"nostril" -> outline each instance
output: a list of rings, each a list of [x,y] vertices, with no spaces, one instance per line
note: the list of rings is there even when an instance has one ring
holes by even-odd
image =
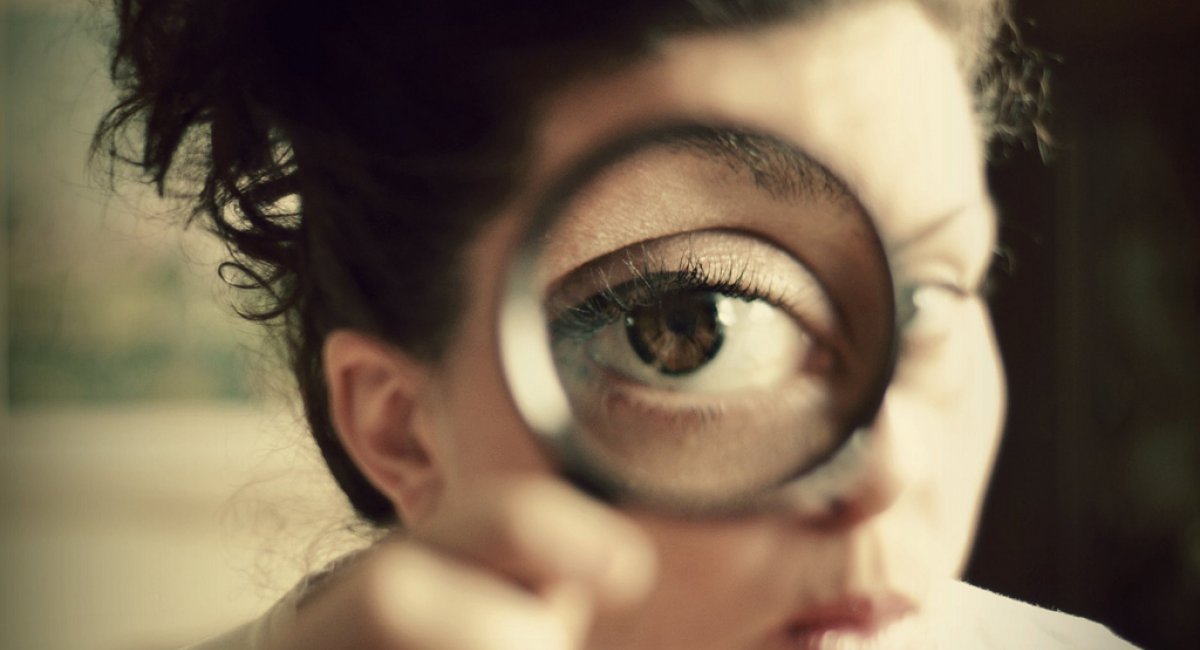
[[[839,498],[833,498],[828,504],[826,508],[830,517],[842,517],[849,509],[849,507],[843,499]]]
[[[848,498],[836,498],[829,501],[822,512],[813,517],[807,519],[805,523],[808,527],[826,531],[835,531],[850,528],[869,518],[874,513],[863,509],[854,501]]]
[[[809,527],[824,530],[838,530],[855,526],[890,508],[895,502],[904,488],[903,478],[888,461],[885,454],[875,456],[857,481],[847,486],[843,492],[830,494],[818,508],[801,517],[802,523]]]

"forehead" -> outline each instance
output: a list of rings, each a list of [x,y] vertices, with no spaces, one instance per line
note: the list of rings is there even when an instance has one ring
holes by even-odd
[[[876,220],[884,243],[904,241],[928,227],[933,220],[985,202],[981,145],[969,95],[958,67],[952,40],[915,4],[904,0],[850,4],[799,20],[755,30],[679,37],[668,41],[652,57],[614,73],[581,79],[553,94],[545,105],[538,130],[533,185],[545,184],[603,145],[652,124],[686,121],[737,125],[771,134],[799,148],[840,178]],[[643,231],[623,235],[647,238],[665,235],[668,225],[645,219],[639,226]]]

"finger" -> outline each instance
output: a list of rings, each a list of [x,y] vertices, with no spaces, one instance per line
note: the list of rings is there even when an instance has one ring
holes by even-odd
[[[413,542],[383,541],[310,602],[303,604],[282,648],[352,648],[387,650],[525,650],[532,648],[551,650],[569,650],[578,646],[578,633],[551,603],[483,571]]]
[[[460,557],[485,565],[538,592],[565,582],[583,585],[603,608],[627,606],[643,597],[654,581],[655,559],[652,545],[643,532],[625,517],[554,478],[535,477],[498,480],[471,493],[483,496],[465,504],[447,504],[415,534],[424,541]]]
[[[590,630],[595,610],[595,598],[585,589],[573,584],[564,583],[542,592],[542,599],[548,605],[563,624],[571,640],[572,646],[578,648],[583,646]]]

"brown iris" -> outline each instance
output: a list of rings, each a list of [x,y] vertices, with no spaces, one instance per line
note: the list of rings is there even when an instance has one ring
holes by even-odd
[[[626,333],[631,345],[642,361],[666,375],[684,375],[696,371],[716,355],[723,343],[723,326],[719,319],[716,304],[719,294],[711,292],[678,292],[662,294],[650,304],[636,307],[625,318]]]

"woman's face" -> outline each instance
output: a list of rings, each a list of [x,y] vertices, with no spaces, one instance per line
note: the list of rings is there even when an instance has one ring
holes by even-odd
[[[866,438],[872,459],[839,496],[840,507],[829,511],[781,510],[729,519],[687,519],[633,509],[629,512],[659,548],[659,581],[642,608],[596,621],[593,642],[623,648],[797,648],[796,628],[846,623],[873,626],[905,613],[920,614],[942,583],[958,575],[965,559],[1001,424],[1003,385],[988,314],[975,292],[990,261],[995,224],[983,177],[981,146],[969,96],[947,35],[911,2],[863,3],[756,31],[682,37],[669,41],[657,55],[617,72],[580,80],[550,97],[536,129],[535,163],[522,192],[471,249],[468,313],[435,383],[435,449],[445,485],[435,508],[463,507],[496,475],[554,470],[508,398],[497,351],[496,316],[505,264],[536,198],[568,169],[603,146],[653,123],[688,121],[739,125],[785,138],[840,180],[847,192],[768,192],[737,164],[718,164],[687,148],[654,150],[607,176],[600,191],[621,209],[589,210],[586,198],[555,226],[543,269],[549,283],[607,255],[646,241],[689,241],[703,256],[743,250],[786,284],[788,263],[806,243],[795,219],[834,223],[867,215],[886,251],[896,283],[915,287],[916,317],[899,332],[896,372]],[[728,188],[737,201],[695,201],[716,188]]]

